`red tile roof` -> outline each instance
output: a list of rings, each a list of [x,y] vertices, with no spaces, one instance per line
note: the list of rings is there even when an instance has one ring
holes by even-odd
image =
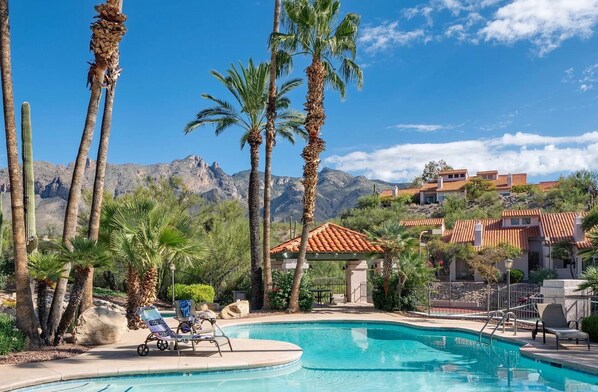
[[[502,217],[524,217],[539,216],[542,214],[541,209],[523,209],[519,210],[504,210],[502,213]]]
[[[400,221],[400,224],[406,227],[440,227],[444,225],[444,218],[430,218],[428,219],[418,219],[404,220]]]
[[[545,191],[557,187],[560,183],[560,181],[545,181],[537,184],[537,186],[540,190]]]
[[[453,169],[451,170],[444,170],[439,172],[438,174],[441,175],[449,174],[453,174],[458,173],[456,174],[465,173],[467,172],[467,169]]]
[[[584,216],[587,214],[583,212],[580,213],[576,212],[563,212],[559,213],[543,213],[540,218],[544,237],[550,238],[549,243],[554,244],[563,241],[567,241],[574,242],[574,226],[575,218],[579,215]],[[578,248],[585,248],[590,246],[589,241],[577,242]]]
[[[530,227],[502,227],[502,219],[482,219],[480,220],[458,220],[455,224],[452,235],[450,239],[450,243],[469,243],[473,244],[474,240],[474,225],[479,221],[482,225],[482,230],[483,246],[476,248],[479,249],[489,246],[496,246],[502,243],[507,243],[516,247],[522,250],[529,250],[528,238],[533,237],[539,237],[540,234],[538,226]]]
[[[498,171],[496,170],[491,170],[487,171],[479,171],[475,174],[477,175],[480,176],[478,175],[487,174],[498,174]]]
[[[498,175],[497,180],[490,180],[493,184],[496,190],[509,190],[512,188],[508,184],[508,175]],[[512,182],[511,186],[523,185],[527,185],[527,173],[520,173],[518,174],[512,174]]]
[[[328,222],[310,231],[308,238],[307,253],[375,253],[382,252],[381,248],[369,242],[365,234]],[[291,252],[295,253],[299,251],[301,237],[300,236],[279,245],[271,249],[270,254],[276,254],[287,252]]]
[[[380,193],[380,197],[392,197],[393,195],[393,190],[385,190]]]

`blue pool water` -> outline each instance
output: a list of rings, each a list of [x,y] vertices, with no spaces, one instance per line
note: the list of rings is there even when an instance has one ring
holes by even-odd
[[[281,340],[299,345],[304,351],[301,361],[293,365],[261,370],[190,374],[98,379],[44,386],[44,390],[101,391],[196,391],[317,391],[386,391],[395,390],[411,392],[420,391],[477,391],[598,391],[598,377],[553,366],[521,357],[518,346],[497,341],[490,346],[478,343],[476,335],[450,331],[415,329],[394,324],[341,322],[316,322],[312,323],[273,323],[229,327],[225,330],[230,337]]]

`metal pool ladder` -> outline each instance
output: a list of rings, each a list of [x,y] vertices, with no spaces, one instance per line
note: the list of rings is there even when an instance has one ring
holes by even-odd
[[[488,325],[491,320],[500,317],[500,319],[492,331],[489,338],[489,343],[492,344],[493,337],[498,328],[502,325],[503,328],[502,333],[505,333],[506,322],[513,318],[514,335],[517,335],[517,320],[516,316],[514,312],[509,312],[505,313],[501,310],[496,310],[498,311],[490,312],[487,320],[484,325],[481,329],[479,333],[479,341],[482,342],[483,331]]]

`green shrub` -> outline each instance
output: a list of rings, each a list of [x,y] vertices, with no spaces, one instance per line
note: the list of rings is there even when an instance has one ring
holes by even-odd
[[[555,270],[548,269],[542,268],[530,271],[529,276],[529,282],[534,284],[538,284],[542,285],[544,280],[557,279],[558,275]]]
[[[214,288],[212,286],[200,284],[184,285],[186,284],[175,284],[174,289],[175,299],[180,300],[193,300],[197,304],[205,302],[213,302],[215,294]],[[170,293],[172,296],[172,291]]]
[[[273,288],[269,295],[271,308],[274,310],[286,310],[289,302],[293,281],[294,272],[284,272],[277,270],[272,271],[273,284]],[[302,310],[307,312],[312,310],[314,297],[311,291],[311,283],[309,273],[305,272],[301,281],[299,297],[299,308]]]
[[[16,327],[16,323],[14,318],[6,314],[0,314],[0,355],[5,355],[12,352],[23,351],[25,344],[25,337]]]
[[[581,326],[581,330],[589,334],[590,338],[593,342],[598,342],[598,315],[594,315],[582,319]]]
[[[384,280],[382,275],[375,275],[370,278],[373,288],[372,297],[375,308],[387,311],[399,310],[399,297],[398,292],[399,282],[397,273],[392,273],[389,286],[389,295],[385,299],[384,292]],[[416,282],[407,280],[401,291],[400,304],[401,311],[411,311],[416,310],[419,305],[425,304],[427,300],[426,291],[426,282]]]
[[[519,283],[524,280],[525,275],[524,271],[523,271],[519,269],[511,269],[510,272],[510,282],[514,284],[515,283]],[[506,278],[506,273],[505,276]]]

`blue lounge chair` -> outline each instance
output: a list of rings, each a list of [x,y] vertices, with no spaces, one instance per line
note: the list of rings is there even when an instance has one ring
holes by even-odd
[[[168,326],[155,306],[150,306],[139,308],[138,313],[140,317],[150,330],[150,334],[146,338],[145,342],[137,347],[137,353],[141,356],[145,356],[149,354],[149,349],[148,342],[157,341],[157,348],[164,352],[172,342],[180,356],[179,343],[191,343],[194,352],[195,350],[195,343],[208,342],[215,344],[221,357],[222,355],[221,346],[228,345],[231,351],[233,351],[229,338],[225,336],[215,336],[213,329],[207,330],[193,330],[189,333],[183,334],[176,333]]]
[[[191,300],[177,300],[175,303],[175,308],[176,314],[175,319],[179,320],[179,325],[177,328],[177,333],[181,332],[186,333],[192,332],[205,334],[203,333],[213,332],[217,336],[226,336],[220,327],[217,325],[216,320],[210,312],[204,312],[196,313],[195,301]]]

